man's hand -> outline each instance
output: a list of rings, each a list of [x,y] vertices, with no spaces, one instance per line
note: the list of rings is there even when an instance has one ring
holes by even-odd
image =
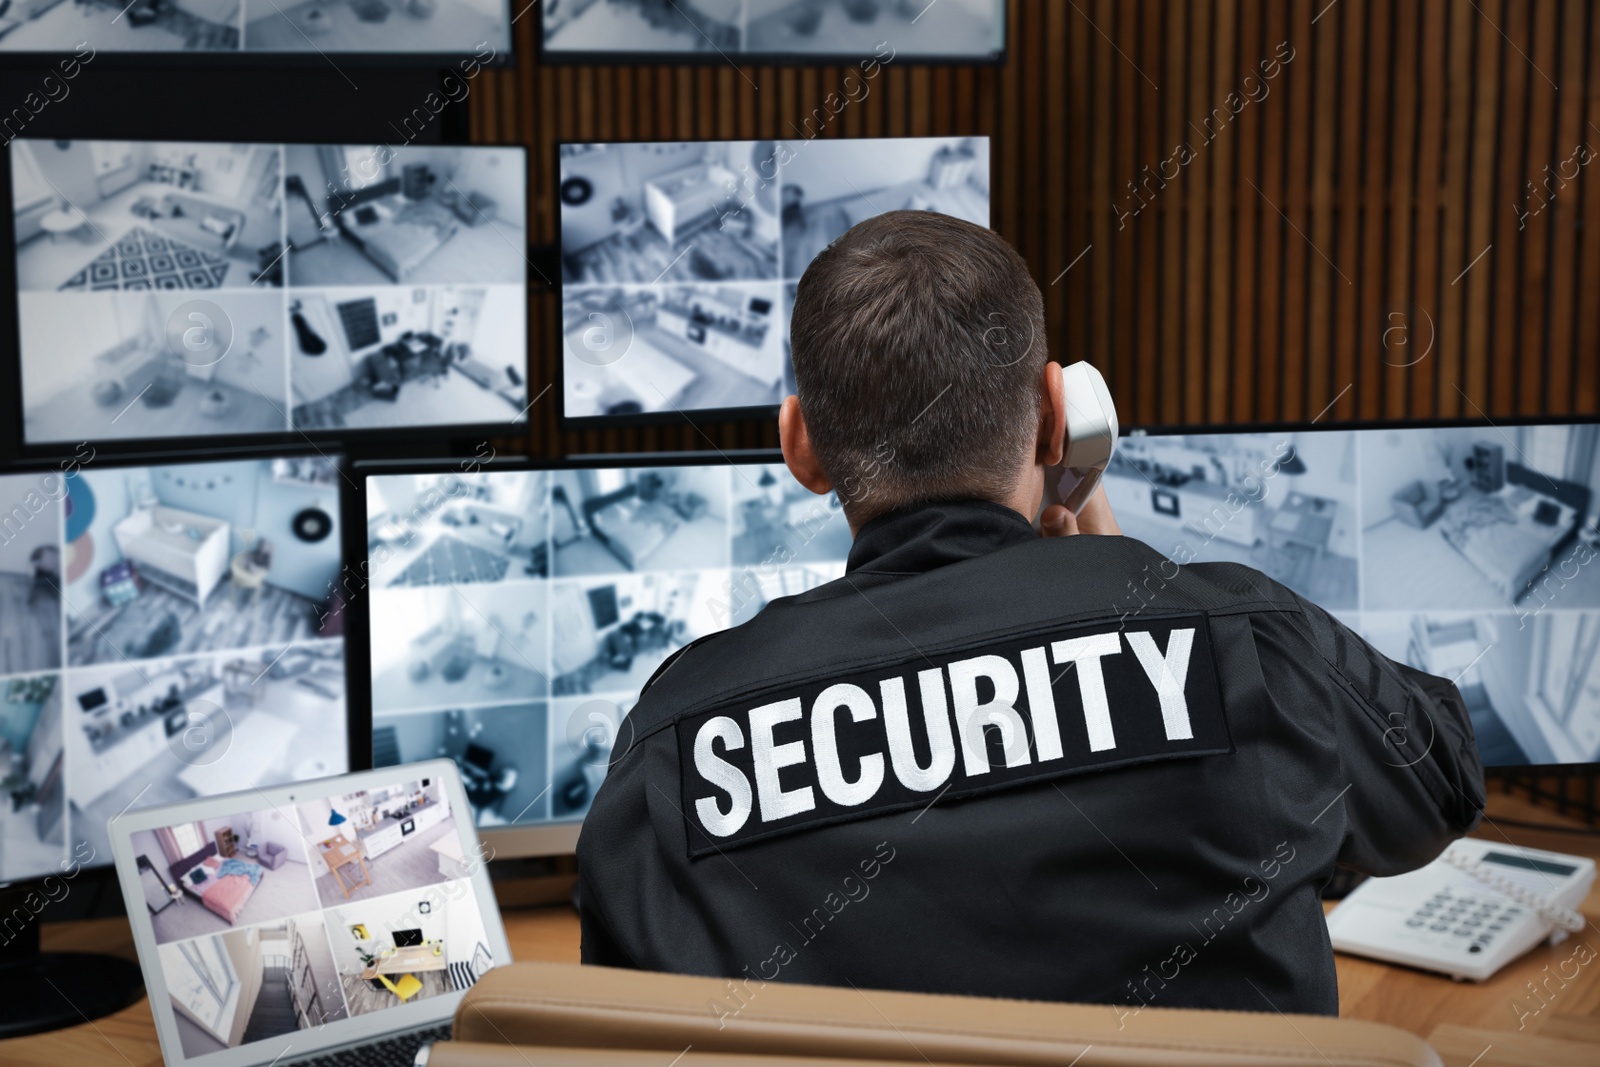
[[[1121,535],[1122,531],[1117,523],[1104,490],[1103,482],[1090,497],[1080,514],[1076,515],[1064,505],[1054,505],[1044,510],[1040,521],[1042,535],[1046,537],[1059,537],[1080,534],[1107,535]]]

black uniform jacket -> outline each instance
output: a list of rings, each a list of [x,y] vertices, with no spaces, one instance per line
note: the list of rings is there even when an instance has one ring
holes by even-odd
[[[769,980],[1109,1004],[1120,1014],[1151,1005],[1336,1013],[1335,967],[1318,895],[1338,864],[1381,876],[1419,867],[1477,822],[1483,801],[1482,771],[1469,719],[1453,684],[1390,661],[1325,612],[1254,570],[1234,564],[1176,565],[1140,541],[1107,535],[1041,539],[1018,513],[994,504],[958,501],[880,517],[859,531],[844,579],[768,604],[750,623],[695,641],[662,666],[629,716],[578,843],[584,963],[734,978],[721,1011],[735,1012]]]

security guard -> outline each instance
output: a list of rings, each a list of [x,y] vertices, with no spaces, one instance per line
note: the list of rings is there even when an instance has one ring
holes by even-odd
[[[1044,354],[1042,298],[1019,256],[991,231],[930,212],[892,212],[857,225],[818,256],[799,283],[791,328],[798,396],[784,402],[779,427],[788,467],[812,491],[838,493],[855,537],[844,578],[768,605],[750,623],[697,640],[664,664],[642,694],[579,840],[584,962],[727,977],[727,994],[707,1011],[735,1016],[770,980],[1109,1004],[1121,1019],[1150,1005],[1337,1013],[1336,975],[1319,896],[1337,865],[1384,876],[1424,865],[1477,822],[1485,794],[1471,724],[1455,686],[1388,660],[1324,611],[1244,565],[1176,562],[1119,532],[1102,492],[1078,518],[1058,507],[1034,530],[1046,466],[1060,463],[1066,415],[1061,369]]]

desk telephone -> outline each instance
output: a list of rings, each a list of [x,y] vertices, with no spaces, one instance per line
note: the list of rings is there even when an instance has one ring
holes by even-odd
[[[1332,945],[1336,950],[1448,974],[1456,980],[1484,980],[1544,940],[1554,944],[1585,928],[1586,920],[1576,911],[1596,878],[1596,862],[1587,858],[1467,838],[1456,841],[1431,865],[1399,876],[1368,879],[1327,916]]]

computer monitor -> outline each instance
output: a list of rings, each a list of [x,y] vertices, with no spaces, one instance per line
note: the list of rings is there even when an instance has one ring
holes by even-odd
[[[654,0],[547,0],[543,3],[542,58],[545,62],[641,61],[848,64],[928,62],[995,63],[1004,59],[1006,42],[1006,0],[690,0],[666,3]]]
[[[990,214],[989,143],[986,137],[866,139],[815,139],[816,131],[798,128],[796,140],[560,145],[559,152],[562,300],[559,393],[563,420],[575,426],[633,424],[698,419],[769,417],[794,386],[789,357],[789,322],[796,284],[813,257],[853,224],[897,208],[936,211],[988,226]]]
[[[156,0],[91,0],[69,3],[35,0],[10,4],[0,34],[0,52],[9,58],[104,63],[139,59],[169,64],[195,58],[214,63],[229,57],[255,57],[261,61],[344,62],[382,59],[385,63],[412,62],[455,67],[462,73],[510,58],[512,14],[507,0],[414,0],[410,4],[362,2],[345,5],[278,3],[267,0],[186,0],[181,6]],[[60,70],[69,79],[77,75],[72,66]]]
[[[314,453],[219,461],[127,465],[98,458],[0,475],[0,765],[5,783],[0,808],[0,887],[110,863],[106,820],[135,807],[343,772],[348,768],[343,623],[340,607],[341,541],[337,533],[342,480],[333,459]]]
[[[613,757],[627,749],[627,716],[649,676],[675,651],[696,638],[752,618],[769,600],[803,591],[842,576],[852,537],[836,498],[813,495],[797,483],[774,453],[744,454],[725,461],[715,455],[596,460],[541,466],[463,463],[358,465],[355,476],[365,495],[367,593],[352,600],[353,655],[366,660],[373,708],[371,756],[375,767],[446,756],[460,765],[478,825],[501,856],[567,853]]]
[[[15,380],[17,444],[28,455],[63,454],[84,441],[103,451],[148,451],[222,443],[272,443],[371,439],[396,430],[451,436],[469,426],[507,428],[526,419],[526,166],[521,147],[48,140],[18,138],[6,152],[13,205],[7,268],[14,268],[16,359],[0,369]]]
[[[393,931],[393,942],[396,948],[417,947],[423,945],[423,930],[415,928],[409,929],[397,929]]]
[[[1138,435],[1124,437],[1103,481],[1121,528],[1177,563],[1228,561],[1251,565],[1328,610],[1393,659],[1456,682],[1469,709],[1483,761],[1489,768],[1570,765],[1600,762],[1600,428],[1600,423],[1544,420],[1520,423]],[[1163,575],[1152,572],[1133,585],[1117,610],[1159,606]]]
[[[75,890],[84,871],[112,864],[107,822],[113,816],[155,804],[344,772],[348,767],[340,540],[336,534],[342,482],[336,460],[316,452],[210,462],[117,463],[85,450],[69,461],[0,474],[0,906],[7,932],[0,958],[0,984],[17,993],[0,1004],[0,1035],[9,1036],[78,1023],[125,1007],[139,992],[138,970],[115,956],[39,952],[38,917]]]

